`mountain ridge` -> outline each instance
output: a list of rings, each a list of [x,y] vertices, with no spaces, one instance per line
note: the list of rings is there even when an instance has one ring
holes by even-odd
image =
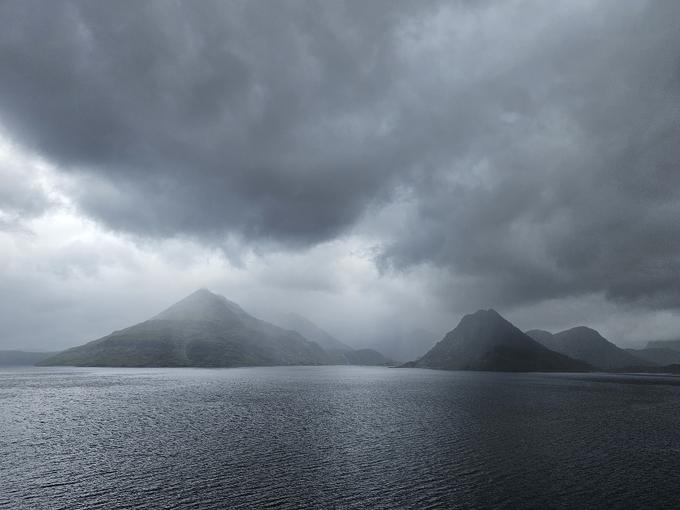
[[[549,349],[562,354],[588,363],[594,367],[605,370],[644,365],[646,361],[617,346],[602,336],[597,330],[584,326],[576,326],[554,334],[543,330],[527,330],[528,335]]]
[[[459,370],[479,370],[520,372],[541,371],[551,372],[558,371],[587,371],[592,367],[588,364],[550,350],[524,333],[504,318],[494,309],[479,310],[463,317],[459,324],[422,357],[413,363],[414,367]]]
[[[309,340],[314,341],[327,351],[348,351],[355,350],[304,316],[292,312],[288,312],[279,316],[274,322],[285,329],[296,331]]]
[[[666,348],[644,348],[642,349],[625,349],[626,351],[640,359],[656,365],[661,365],[680,364],[680,351]]]
[[[299,333],[304,337],[319,344],[326,352],[331,360],[329,364],[348,365],[385,366],[394,364],[393,360],[385,356],[378,350],[371,348],[361,348],[355,349],[342,342],[307,318],[301,315],[290,312],[282,315],[279,319],[280,325]]]
[[[659,348],[663,348],[670,349],[676,351],[680,351],[680,339],[672,339],[670,340],[656,340],[648,342],[646,348],[651,349]]]

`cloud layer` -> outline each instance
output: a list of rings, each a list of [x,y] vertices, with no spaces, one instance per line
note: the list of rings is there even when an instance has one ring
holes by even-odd
[[[275,286],[333,293],[345,269],[336,261],[358,244],[371,255],[384,277],[354,275],[392,288],[407,280],[454,314],[489,305],[511,310],[583,297],[627,310],[677,310],[680,304],[680,43],[680,3],[672,1],[612,0],[589,1],[329,2],[45,2],[21,0],[0,3],[0,122],[6,139],[51,165],[62,179],[60,191],[78,215],[120,235],[155,244],[174,239],[223,252],[233,260],[276,249],[285,259],[272,268],[272,259],[254,271]],[[11,229],[56,207],[38,179],[25,181],[5,156],[0,174],[0,229]],[[385,289],[396,309],[404,302]],[[307,271],[310,262],[328,274]]]

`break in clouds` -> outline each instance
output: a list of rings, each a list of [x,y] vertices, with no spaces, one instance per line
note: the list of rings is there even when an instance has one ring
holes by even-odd
[[[379,334],[379,322],[408,313],[421,315],[438,334],[453,327],[460,314],[493,305],[515,315],[523,326],[569,326],[586,319],[620,336],[636,320],[659,326],[649,336],[680,336],[676,311],[680,305],[680,64],[680,3],[671,0],[387,2],[41,2],[21,0],[0,3],[0,122],[4,156],[0,162],[0,235],[7,250],[0,280],[5,295],[19,291],[26,307],[46,291],[60,296],[59,284],[77,278],[104,310],[127,293],[102,275],[101,268],[127,267],[129,282],[155,274],[154,283],[177,279],[177,295],[143,289],[144,300],[166,305],[202,284],[254,303],[294,295],[293,304],[328,326],[342,328],[350,312],[364,329],[340,331],[352,335]],[[88,244],[64,247],[56,233],[64,225],[65,208],[96,232]],[[109,332],[89,326],[85,312],[71,329],[55,329],[78,339],[53,341],[67,346]],[[57,312],[44,315],[35,341],[48,338],[57,318]],[[3,345],[20,347],[15,339],[28,338],[15,320]],[[62,275],[46,289],[40,272]],[[17,317],[12,303],[3,303],[2,317]],[[617,328],[612,317],[634,318]],[[29,254],[16,249],[16,243],[30,243]],[[26,255],[42,263],[19,263]],[[239,277],[223,275],[233,265]]]

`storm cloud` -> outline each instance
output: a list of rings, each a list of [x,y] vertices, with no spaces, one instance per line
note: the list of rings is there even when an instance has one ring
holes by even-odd
[[[333,242],[356,235],[385,279],[414,279],[454,314],[489,305],[509,309],[595,296],[607,303],[646,310],[676,310],[680,305],[680,51],[680,3],[671,0],[374,2],[40,2],[23,0],[0,3],[0,126],[8,140],[52,165],[65,182],[60,190],[77,213],[111,231],[147,243],[181,239],[227,253],[287,252],[285,267],[260,269],[274,283],[334,291],[339,275],[308,272],[305,263],[331,269],[339,265],[318,259]],[[54,205],[48,194],[8,170],[0,174],[0,210],[6,218],[36,217]]]
[[[367,203],[387,197],[394,180],[417,155],[407,153],[397,130],[396,94],[389,75],[400,68],[395,41],[400,9],[395,4],[393,16],[381,6],[292,3],[132,3],[104,6],[86,2],[65,4],[22,2],[3,4],[1,18],[13,20],[0,37],[1,115],[13,134],[65,168],[86,177],[77,199],[84,211],[116,229],[154,236],[186,234],[211,238],[232,231],[249,238],[304,246],[331,239],[356,221]]]

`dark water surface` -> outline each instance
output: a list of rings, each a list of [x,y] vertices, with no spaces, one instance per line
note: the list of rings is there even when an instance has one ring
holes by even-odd
[[[355,367],[290,367],[209,370],[203,369],[77,369],[33,368],[0,370],[0,508],[88,509],[93,508],[564,508],[680,508],[680,388],[677,377],[522,375]]]

